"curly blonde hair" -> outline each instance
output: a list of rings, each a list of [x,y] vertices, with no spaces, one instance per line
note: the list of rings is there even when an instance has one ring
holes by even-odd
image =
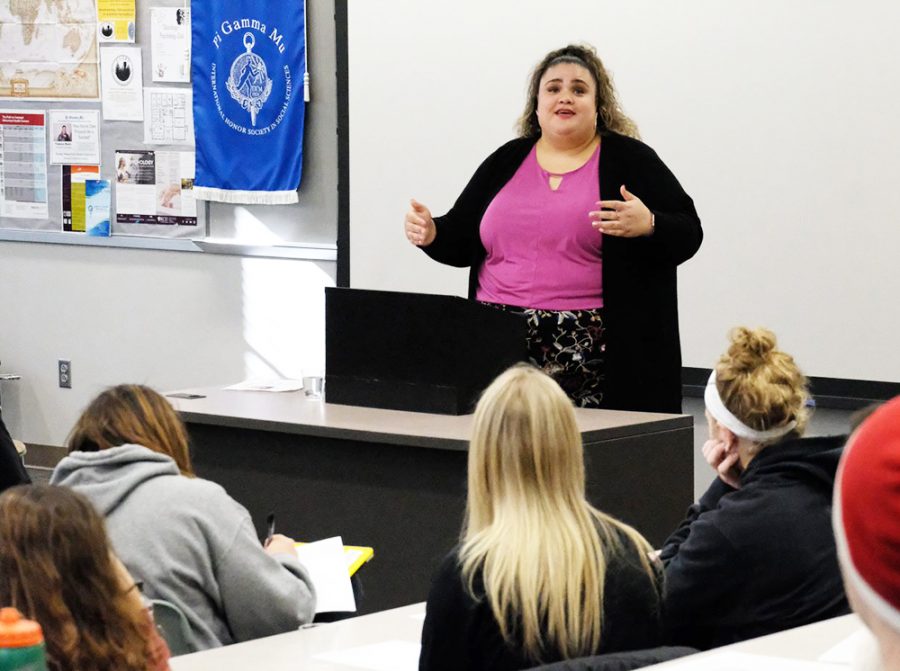
[[[717,389],[725,407],[742,422],[750,428],[761,431],[783,426],[792,421],[796,422],[794,433],[799,435],[803,433],[809,420],[807,402],[809,398],[808,381],[795,362],[792,356],[778,349],[775,334],[766,328],[751,329],[743,326],[732,330],[729,335],[731,343],[727,351],[719,360],[716,366],[716,379]]]
[[[519,137],[539,137],[541,132],[537,116],[537,99],[541,78],[550,67],[563,63],[573,63],[588,69],[596,85],[597,132],[602,135],[606,132],[613,132],[640,139],[637,126],[622,110],[617,98],[611,75],[607,71],[593,46],[586,44],[571,44],[547,54],[534,69],[530,78],[525,109],[517,124]]]
[[[145,614],[133,607],[133,599],[120,581],[102,518],[84,496],[64,487],[35,485],[13,487],[0,495],[0,603],[12,606],[40,624],[45,636],[48,666],[51,671],[74,669],[81,671],[145,671],[148,666],[149,647],[145,632]]]

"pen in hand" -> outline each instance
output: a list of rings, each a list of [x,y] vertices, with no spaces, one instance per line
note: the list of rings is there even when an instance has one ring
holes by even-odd
[[[264,547],[268,547],[271,542],[275,532],[275,515],[274,510],[267,515],[266,521],[267,529],[267,533],[266,538],[264,542]]]

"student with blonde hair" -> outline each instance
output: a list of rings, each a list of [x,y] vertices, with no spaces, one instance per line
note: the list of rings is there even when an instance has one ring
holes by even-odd
[[[45,638],[48,668],[52,671],[102,671],[114,669],[121,671],[163,671],[168,669],[169,650],[154,627],[151,616],[143,604],[136,584],[111,549],[102,518],[84,497],[67,488],[37,485],[12,487],[0,497],[0,605],[13,607],[40,624]]]
[[[441,563],[428,598],[419,669],[518,669],[549,662],[606,652],[652,647],[659,644],[659,577],[647,557],[650,546],[635,530],[592,507],[585,499],[585,477],[582,444],[571,401],[552,378],[529,366],[515,366],[501,375],[487,388],[477,406],[468,458],[468,489],[467,512],[459,546]]]
[[[106,517],[110,535],[118,555],[135,578],[143,582],[147,596],[172,602],[184,612],[190,627],[193,647],[204,649],[293,630],[314,618],[315,597],[310,577],[298,560],[292,539],[277,534],[264,549],[260,544],[248,512],[215,483],[195,477],[191,464],[186,433],[182,422],[168,402],[152,389],[137,385],[120,385],[103,392],[85,410],[69,436],[69,455],[59,463],[50,481],[71,487],[87,496]]]
[[[802,438],[809,418],[807,380],[791,356],[777,348],[775,335],[769,330],[738,327],[731,332],[729,349],[717,362],[704,392],[709,435],[702,452],[719,475],[663,547],[660,555],[666,567],[665,612],[671,642],[702,648],[718,646],[848,613],[848,605],[841,582],[830,518],[835,475],[845,436]]]

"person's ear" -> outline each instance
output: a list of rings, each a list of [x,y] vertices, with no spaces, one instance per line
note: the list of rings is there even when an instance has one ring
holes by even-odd
[[[717,438],[726,445],[727,452],[729,453],[737,449],[739,440],[738,436],[729,429],[721,424],[717,424]]]

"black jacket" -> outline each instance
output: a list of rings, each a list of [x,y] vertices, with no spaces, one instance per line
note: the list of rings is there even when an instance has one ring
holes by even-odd
[[[831,521],[832,497],[836,469],[846,437],[839,436],[786,440],[760,451],[740,477],[741,488],[735,490],[717,478],[662,548],[662,559],[666,567],[664,612],[670,642],[701,648],[714,647],[849,613],[837,560]]]
[[[654,151],[640,141],[610,132],[602,136],[599,163],[599,183],[601,200],[621,200],[619,189],[623,184],[655,214],[655,231],[652,236],[628,239],[604,235],[602,277],[607,345],[606,380],[603,406],[609,408],[681,413],[681,358],[678,323],[676,267],[697,252],[704,235],[693,202]],[[479,233],[481,218],[493,198],[513,176],[536,142],[536,138],[520,138],[503,145],[483,162],[446,216],[436,217],[437,237],[424,251],[437,261],[459,267],[470,267],[469,296],[474,298],[479,270],[486,255]]]
[[[474,600],[464,586],[456,550],[445,558],[435,576],[427,601],[425,622],[423,626],[420,671],[489,671],[510,671],[532,667],[540,662],[526,657],[520,647],[506,645],[486,598]],[[655,581],[644,571],[635,547],[620,533],[625,552],[608,557],[603,608],[603,619],[600,648],[592,654],[649,648],[660,645],[662,638],[660,606],[660,575]],[[543,663],[560,661],[559,653],[548,653]],[[475,592],[483,596],[483,585],[476,579]]]
[[[21,484],[30,484],[31,480],[27,473],[19,456],[14,443],[1,417],[0,418],[0,494],[6,489]]]

